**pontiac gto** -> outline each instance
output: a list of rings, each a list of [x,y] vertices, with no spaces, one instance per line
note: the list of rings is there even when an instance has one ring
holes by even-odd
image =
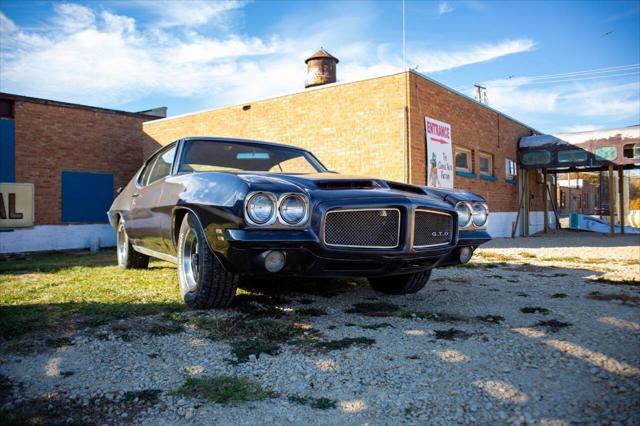
[[[415,293],[425,286],[433,268],[468,262],[479,245],[491,239],[485,228],[489,213],[484,198],[466,191],[445,190],[378,179],[346,176],[328,171],[310,151],[296,147],[261,141],[207,137],[187,137],[165,146],[150,157],[114,201],[108,213],[110,222],[117,232],[117,259],[121,268],[147,268],[150,256],[177,263],[180,292],[186,304],[194,308],[225,307],[234,299],[239,277],[266,278],[277,275],[333,277],[366,277],[374,289],[389,294]]]

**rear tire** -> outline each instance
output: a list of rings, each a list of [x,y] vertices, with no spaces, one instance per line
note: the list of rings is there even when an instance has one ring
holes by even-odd
[[[417,273],[377,278],[369,278],[368,280],[372,288],[377,291],[387,294],[393,295],[412,294],[421,290],[427,283],[431,274],[431,270]]]
[[[129,240],[124,226],[124,222],[121,218],[118,223],[117,228],[117,254],[118,266],[123,269],[147,269],[149,262],[149,256],[136,252]]]
[[[210,249],[203,231],[197,219],[192,213],[188,213],[184,218],[179,231],[177,253],[178,251],[178,274],[180,289],[184,302],[190,307],[196,309],[221,308],[227,307],[233,301],[237,288],[237,275],[227,271],[216,256]]]

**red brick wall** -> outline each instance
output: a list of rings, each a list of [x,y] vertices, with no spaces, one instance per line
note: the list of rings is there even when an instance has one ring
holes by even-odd
[[[144,147],[159,146],[142,131],[142,123],[145,119],[131,115],[112,112],[20,101],[15,101],[15,164],[16,182],[24,182],[33,183],[35,188],[35,225],[59,224],[61,219],[61,171],[106,172],[114,173],[114,190],[126,184],[142,164]]]
[[[454,176],[455,188],[467,189],[478,193],[485,197],[492,211],[516,211],[518,206],[518,186],[506,182],[505,159],[517,160],[517,144],[520,137],[530,134],[530,129],[490,109],[481,106],[477,103],[411,72],[409,76],[411,158],[410,162],[411,182],[425,185],[427,172],[425,167],[426,153],[425,116],[451,124],[451,133],[454,150],[458,146],[472,150],[473,170],[478,177],[472,178]],[[488,181],[480,178],[479,167],[479,155],[481,151],[493,155],[493,165],[496,181]],[[532,187],[535,194],[531,210],[542,210],[541,196],[542,186]]]

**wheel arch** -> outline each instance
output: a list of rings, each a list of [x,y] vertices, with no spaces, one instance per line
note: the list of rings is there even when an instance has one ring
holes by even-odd
[[[195,209],[191,207],[187,206],[176,206],[173,211],[171,223],[171,239],[175,249],[177,250],[180,228],[185,217],[187,213],[191,213],[197,220],[206,236],[206,228],[203,223],[201,217]],[[208,238],[205,238],[210,250],[215,253]]]

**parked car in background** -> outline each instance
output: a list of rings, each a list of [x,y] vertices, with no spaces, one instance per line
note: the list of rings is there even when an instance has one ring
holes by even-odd
[[[610,214],[610,212],[609,205],[603,205],[599,206],[594,207],[594,211],[595,215],[604,216],[609,216]]]
[[[485,228],[489,212],[484,198],[467,191],[443,190],[378,179],[346,176],[328,171],[312,153],[301,148],[268,142],[222,138],[189,137],[171,143],[152,155],[115,200],[108,213],[110,221],[117,231],[117,258],[121,268],[147,268],[150,256],[177,263],[180,292],[186,304],[195,308],[225,307],[234,299],[239,277],[268,278],[279,275],[335,277],[366,277],[374,289],[390,294],[416,293],[426,285],[433,268],[468,262],[477,246],[491,239]]]

